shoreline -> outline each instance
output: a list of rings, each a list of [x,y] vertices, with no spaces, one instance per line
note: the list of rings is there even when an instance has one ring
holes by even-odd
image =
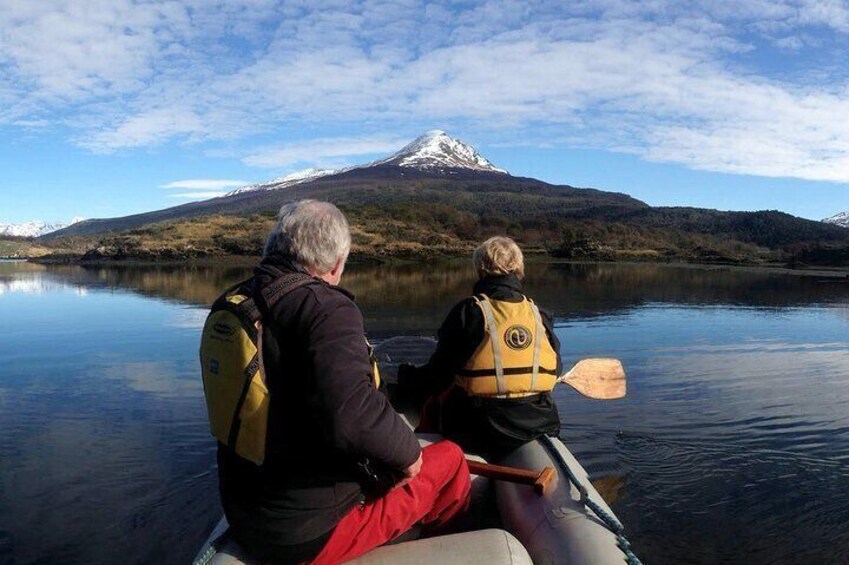
[[[810,276],[827,278],[831,282],[849,282],[849,267],[839,266],[814,266],[799,268],[792,268],[776,263],[701,263],[682,260],[654,261],[617,260],[603,259],[570,259],[554,257],[543,253],[526,253],[527,263],[586,265],[604,264],[611,265],[653,265],[661,267],[707,270],[723,270],[745,272],[766,272],[796,276]],[[95,260],[83,260],[78,256],[46,256],[30,258],[0,258],[0,262],[27,262],[48,266],[74,265],[84,267],[166,267],[189,266],[219,266],[250,267],[255,265],[261,260],[261,256],[226,255],[178,259],[170,258],[161,260],[142,258],[102,258]],[[348,261],[348,265],[412,265],[433,262],[437,262],[445,264],[465,262],[468,258],[464,255],[422,256],[393,256],[352,254]]]

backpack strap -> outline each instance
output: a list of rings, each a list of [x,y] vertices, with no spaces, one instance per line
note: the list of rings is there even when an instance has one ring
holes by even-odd
[[[262,320],[263,316],[269,315],[275,304],[279,302],[284,296],[293,290],[302,286],[316,282],[315,278],[305,273],[294,272],[287,273],[276,279],[270,284],[256,292],[256,279],[253,280],[254,288],[251,307],[256,310],[256,317],[254,323],[257,333],[257,353],[256,358],[261,378],[265,381],[266,376],[263,353],[263,341],[264,325]]]
[[[239,318],[245,327],[255,328],[256,323],[260,320],[262,315],[253,297],[252,286],[252,279],[247,279],[239,282],[226,289],[213,303],[211,307],[212,310],[225,309],[231,312]]]
[[[315,278],[305,273],[296,272],[287,273],[276,279],[272,283],[261,289],[259,296],[262,300],[266,308],[270,311],[281,298],[293,290],[301,286],[315,282]]]

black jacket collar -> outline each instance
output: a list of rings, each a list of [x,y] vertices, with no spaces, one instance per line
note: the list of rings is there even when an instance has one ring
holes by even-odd
[[[506,275],[492,275],[486,276],[478,280],[473,289],[473,294],[484,294],[490,298],[495,299],[515,299],[523,295],[523,282],[514,274]]]
[[[260,284],[267,284],[272,280],[284,275],[284,274],[296,272],[309,274],[307,270],[299,265],[290,258],[282,255],[268,255],[262,259],[261,263],[254,270],[254,276],[261,280]],[[340,292],[353,300],[355,299],[354,295],[349,291],[341,287],[330,285],[318,277],[314,277],[316,281]]]
[[[290,258],[282,255],[273,254],[264,257],[259,265],[255,270],[255,274],[266,273],[272,274],[275,276],[279,276],[285,273],[299,272],[303,273],[307,273],[307,271]]]

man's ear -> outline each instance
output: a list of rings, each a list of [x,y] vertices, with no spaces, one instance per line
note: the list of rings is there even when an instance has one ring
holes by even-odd
[[[330,272],[330,276],[336,277],[341,276],[344,266],[345,262],[344,258],[340,256],[332,268]]]

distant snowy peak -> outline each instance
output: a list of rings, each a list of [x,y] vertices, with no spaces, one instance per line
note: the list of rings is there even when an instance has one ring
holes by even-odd
[[[473,147],[451,137],[441,130],[431,130],[418,138],[387,159],[374,163],[374,165],[392,164],[397,166],[415,168],[423,170],[438,170],[446,168],[458,168],[501,173],[507,174],[507,171],[496,167],[490,162],[479,154]]]
[[[267,182],[245,186],[229,192],[225,196],[263,190],[276,190],[315,180],[322,177],[339,174],[353,170],[361,170],[383,165],[392,165],[432,172],[440,172],[447,168],[454,169],[462,169],[509,174],[506,170],[498,168],[482,156],[471,146],[451,137],[441,130],[431,130],[416,139],[391,156],[368,164],[332,170],[308,168]]]
[[[831,217],[821,220],[825,223],[834,224],[845,228],[849,228],[849,212],[841,212]]]
[[[326,176],[340,173],[347,169],[335,170],[309,168],[304,170],[292,173],[288,175],[263,183],[245,186],[234,190],[227,193],[226,196],[236,195],[244,192],[248,192],[260,190],[275,190],[310,181]]]
[[[67,223],[58,222],[50,223],[36,220],[18,224],[0,224],[0,236],[25,237],[38,237],[64,228],[76,223],[84,220],[86,218],[75,218]]]

